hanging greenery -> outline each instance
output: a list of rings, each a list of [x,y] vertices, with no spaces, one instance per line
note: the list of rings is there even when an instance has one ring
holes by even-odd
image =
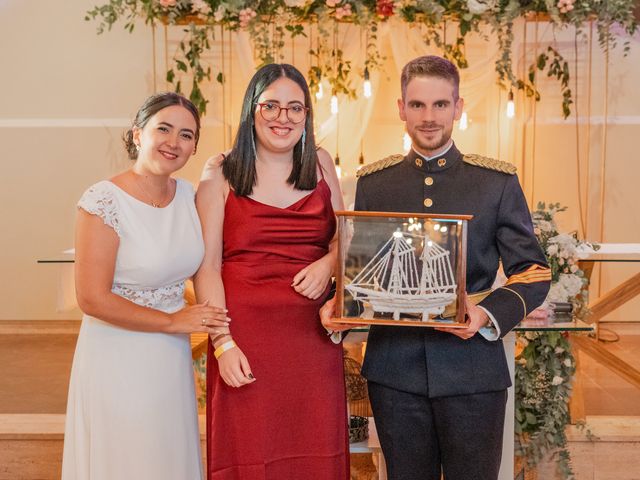
[[[576,365],[567,333],[554,331],[527,331],[517,333],[515,375],[515,455],[525,458],[528,467],[533,467],[548,454],[556,464],[558,474],[564,479],[574,479],[565,430],[570,421],[569,402]],[[535,234],[548,261],[552,273],[551,288],[542,309],[546,309],[549,303],[571,303],[573,312],[579,319],[588,316],[588,281],[578,264],[580,248],[586,247],[598,251],[599,245],[578,240],[574,234],[559,233],[555,215],[567,209],[558,203],[547,204],[540,202],[532,213]]]
[[[116,23],[123,22],[126,30],[132,31],[137,20],[141,20],[148,24],[184,25],[184,37],[173,59],[175,65],[167,73],[167,79],[178,92],[183,89],[182,76],[190,75],[191,84],[190,97],[204,113],[207,102],[201,91],[201,83],[211,77],[211,70],[200,62],[201,54],[210,48],[210,42],[215,39],[214,26],[220,25],[229,30],[246,29],[251,35],[260,65],[283,60],[282,52],[286,37],[307,36],[309,28],[317,28],[317,45],[309,52],[315,61],[309,73],[310,87],[317,90],[320,79],[326,79],[335,93],[355,96],[355,89],[351,81],[353,75],[364,76],[364,67],[371,71],[381,67],[383,61],[376,48],[378,25],[393,17],[423,29],[425,43],[437,46],[444,56],[461,68],[466,68],[465,41],[468,33],[477,32],[482,24],[489,24],[497,37],[500,52],[495,67],[500,85],[507,90],[521,90],[538,100],[540,96],[536,83],[536,71],[542,71],[559,80],[562,88],[564,117],[569,116],[572,99],[568,64],[552,46],[534,59],[525,78],[521,78],[514,72],[512,55],[513,23],[517,18],[544,18],[558,28],[574,25],[578,31],[588,22],[595,22],[600,45],[604,49],[615,48],[616,38],[609,29],[616,22],[631,36],[637,29],[633,11],[635,0],[308,0],[111,0],[88,11],[85,19],[99,21],[98,34],[108,30]],[[338,23],[354,23],[367,31],[366,65],[357,71],[334,40]],[[454,34],[444,35],[447,25]],[[630,45],[624,44],[625,53]]]

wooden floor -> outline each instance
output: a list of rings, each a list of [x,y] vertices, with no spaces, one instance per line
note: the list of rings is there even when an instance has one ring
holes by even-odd
[[[607,369],[599,364],[587,355],[581,353],[580,360],[585,402],[585,413],[589,416],[607,415],[618,416],[640,416],[640,389],[636,388]],[[618,339],[614,342],[600,342],[606,349],[636,369],[640,369],[640,324],[635,331],[631,330],[634,334],[628,334],[628,327],[624,329],[608,325],[602,335],[602,339]]]

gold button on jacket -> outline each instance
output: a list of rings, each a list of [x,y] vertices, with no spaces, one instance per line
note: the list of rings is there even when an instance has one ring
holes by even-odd
[[[426,177],[424,181],[427,186],[429,186],[433,185],[434,181],[432,177]]]
[[[426,207],[431,207],[433,204],[433,200],[429,198],[426,198],[424,201],[425,208]]]

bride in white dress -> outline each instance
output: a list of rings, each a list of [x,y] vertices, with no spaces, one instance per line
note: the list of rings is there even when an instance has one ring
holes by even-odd
[[[200,223],[195,209],[193,187],[185,181],[172,179],[170,175],[182,167],[195,151],[199,134],[199,117],[195,106],[179,94],[165,93],[150,97],[140,109],[132,127],[124,137],[130,158],[137,160],[130,170],[91,186],[79,200],[76,233],[76,286],[78,302],[84,314],[73,363],[68,399],[62,474],[62,480],[202,480],[200,446],[189,333],[198,331],[216,335],[229,332],[226,311],[203,304],[185,307],[183,297],[185,280],[194,274],[202,261],[204,250]]]

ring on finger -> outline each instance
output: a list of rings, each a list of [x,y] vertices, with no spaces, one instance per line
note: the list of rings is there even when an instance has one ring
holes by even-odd
[[[206,324],[206,319],[204,318],[202,318],[201,321],[202,326],[205,326]]]

